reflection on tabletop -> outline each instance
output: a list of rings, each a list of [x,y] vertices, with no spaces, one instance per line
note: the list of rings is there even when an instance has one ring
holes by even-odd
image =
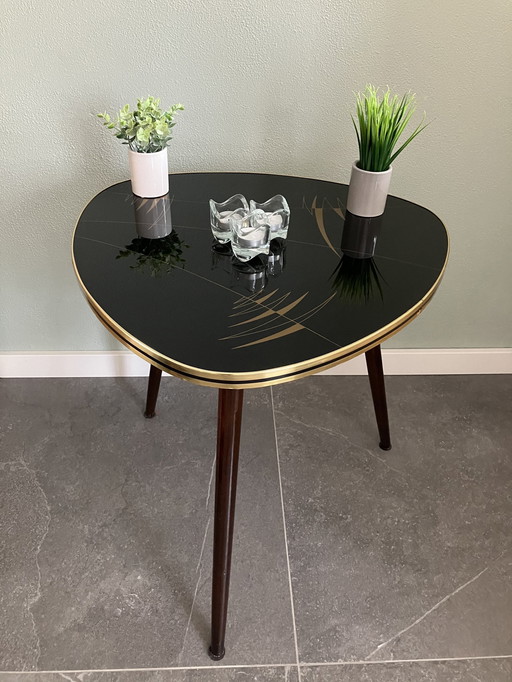
[[[130,244],[126,245],[124,250],[120,250],[116,258],[117,259],[135,256],[135,264],[130,265],[131,269],[138,270],[142,272],[149,273],[151,277],[162,276],[171,272],[173,267],[184,267],[186,260],[183,255],[184,249],[189,246],[173,231],[165,237],[156,239],[150,239],[143,237],[135,237]]]
[[[141,198],[134,195],[133,202],[137,235],[149,239],[156,239],[165,237],[172,232],[171,207],[171,201],[168,193],[162,197],[154,198]]]
[[[350,303],[368,303],[370,300],[378,298],[383,302],[384,296],[382,284],[385,282],[374,259],[372,258],[354,258],[344,253],[331,276],[331,283],[333,289],[340,299]]]
[[[279,277],[285,268],[286,261],[285,257],[286,249],[286,243],[281,239],[273,239],[270,243],[269,256],[258,256],[246,262],[242,262],[234,256],[230,243],[222,244],[213,241],[211,248],[212,258],[212,269],[220,269],[231,276],[231,288],[241,284],[244,289],[251,293],[257,293],[263,291],[269,281],[269,277],[274,278]]]
[[[349,255],[354,258],[369,258],[374,255],[382,224],[382,216],[368,218],[357,216],[346,210],[341,242],[341,249],[344,253]]]

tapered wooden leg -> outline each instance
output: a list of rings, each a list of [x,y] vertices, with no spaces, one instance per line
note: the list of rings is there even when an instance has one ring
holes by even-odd
[[[217,449],[215,495],[214,539],[213,558],[211,641],[209,652],[210,657],[215,660],[223,659],[225,652],[224,645],[227,615],[235,506],[239,448],[243,403],[243,390],[220,389],[218,402]]]
[[[368,372],[372,395],[380,439],[379,445],[382,450],[390,450],[391,446],[388,415],[385,388],[381,351],[380,344],[365,353]]]
[[[163,371],[154,366],[150,364],[150,370],[148,384],[146,406],[144,414],[145,418],[153,418],[155,415],[155,409],[158,396],[162,372]]]

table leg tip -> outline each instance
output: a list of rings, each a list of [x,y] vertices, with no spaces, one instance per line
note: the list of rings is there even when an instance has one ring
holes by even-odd
[[[156,416],[156,412],[144,412],[144,416],[146,419],[150,419],[155,417]]]
[[[380,442],[379,445],[380,448],[385,451],[388,451],[392,449],[391,443],[386,443]]]
[[[223,648],[219,654],[215,654],[212,650],[211,645],[208,650],[208,654],[211,659],[215,661],[218,661],[223,659],[225,655],[225,649]]]

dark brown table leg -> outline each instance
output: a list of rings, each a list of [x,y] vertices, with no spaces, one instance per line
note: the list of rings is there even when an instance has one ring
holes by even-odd
[[[386,398],[381,349],[380,344],[365,353],[368,372],[372,395],[377,422],[380,440],[379,447],[384,450],[390,450],[391,446]]]
[[[235,506],[239,448],[243,403],[243,390],[219,389],[218,406],[217,445],[213,560],[212,600],[211,641],[209,652],[210,657],[215,660],[223,659],[225,652],[224,645],[227,615]]]
[[[155,415],[155,409],[158,396],[162,372],[163,371],[152,365],[150,365],[150,370],[148,384],[146,406],[144,414],[145,418],[153,418]]]

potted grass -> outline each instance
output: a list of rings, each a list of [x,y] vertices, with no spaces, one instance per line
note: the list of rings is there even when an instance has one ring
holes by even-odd
[[[422,121],[399,147],[401,138],[415,111],[415,96],[409,92],[402,96],[392,95],[389,89],[382,94],[373,85],[368,85],[363,93],[357,93],[356,110],[356,119],[352,117],[359,148],[359,158],[352,167],[347,204],[348,211],[360,217],[373,217],[381,215],[384,211],[391,179],[393,161],[427,125]]]
[[[151,96],[144,99],[138,99],[136,108],[132,111],[127,103],[113,120],[107,112],[97,114],[107,129],[112,130],[115,136],[129,146],[128,152],[132,186],[132,190],[135,195],[145,198],[151,198],[163,196],[169,191],[167,146],[172,138],[171,129],[177,124],[174,120],[176,112],[185,109],[181,104],[177,104],[164,111],[160,107],[160,100]]]

